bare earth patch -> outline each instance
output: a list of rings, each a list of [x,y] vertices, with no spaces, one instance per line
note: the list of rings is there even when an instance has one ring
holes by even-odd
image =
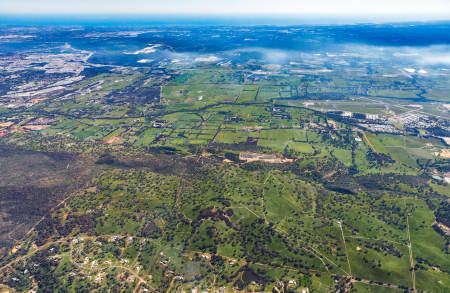
[[[254,131],[258,131],[260,130],[264,128],[261,126],[253,126],[255,127],[249,126],[244,126],[243,128],[242,126],[243,131],[249,132]]]
[[[241,152],[239,155],[239,159],[248,163],[251,162],[255,162],[257,161],[269,163],[285,163],[292,162],[295,160],[285,158],[282,156],[280,156],[272,154],[252,153],[253,152]]]
[[[37,131],[48,128],[50,126],[48,125],[26,125],[20,128],[20,129],[24,131]]]

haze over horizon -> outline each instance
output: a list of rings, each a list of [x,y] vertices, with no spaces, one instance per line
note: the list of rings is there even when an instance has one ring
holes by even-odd
[[[337,1],[327,0],[307,1],[281,0],[276,2],[269,0],[251,0],[241,1],[237,0],[219,1],[194,0],[189,2],[180,0],[155,1],[131,0],[127,1],[115,0],[91,0],[67,1],[45,0],[40,1],[24,0],[5,0],[0,3],[0,10],[2,14],[30,14],[34,15],[57,14],[133,14],[142,15],[146,14],[193,15],[217,16],[222,15],[257,15],[270,16],[284,14],[304,16],[317,15],[315,16],[354,17],[389,20],[448,20],[450,13],[450,1],[444,0],[430,0],[425,2],[420,0],[403,0],[391,1],[387,0],[371,1],[361,1],[349,0]]]

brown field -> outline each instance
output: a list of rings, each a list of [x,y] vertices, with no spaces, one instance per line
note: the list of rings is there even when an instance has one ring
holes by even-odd
[[[30,100],[32,101],[31,102],[34,104],[38,103],[47,99],[48,98],[34,98]]]
[[[9,121],[7,122],[0,123],[0,127],[5,128],[9,127],[15,123],[11,121]]]
[[[114,136],[105,141],[105,144],[113,144],[121,141],[121,137],[119,136]]]
[[[449,159],[450,157],[450,149],[444,149],[439,152],[435,152],[436,157],[437,156],[441,156],[439,157]]]

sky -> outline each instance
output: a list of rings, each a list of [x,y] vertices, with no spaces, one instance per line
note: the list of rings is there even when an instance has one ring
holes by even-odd
[[[413,19],[418,18],[450,19],[450,0],[0,0],[0,14],[204,14],[208,15],[223,14],[271,14],[344,15],[398,15]]]

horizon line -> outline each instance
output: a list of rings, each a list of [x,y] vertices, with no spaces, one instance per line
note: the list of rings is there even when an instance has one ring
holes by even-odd
[[[203,26],[207,25],[214,26],[222,25],[265,26],[327,25],[390,24],[413,23],[443,23],[450,22],[450,18],[446,15],[438,14],[419,15],[405,14],[347,14],[319,13],[315,14],[305,13],[224,13],[114,13],[0,13],[1,16],[0,25],[97,25],[106,24],[106,22],[136,21],[128,25],[180,25]],[[109,23],[110,26],[115,23]]]

